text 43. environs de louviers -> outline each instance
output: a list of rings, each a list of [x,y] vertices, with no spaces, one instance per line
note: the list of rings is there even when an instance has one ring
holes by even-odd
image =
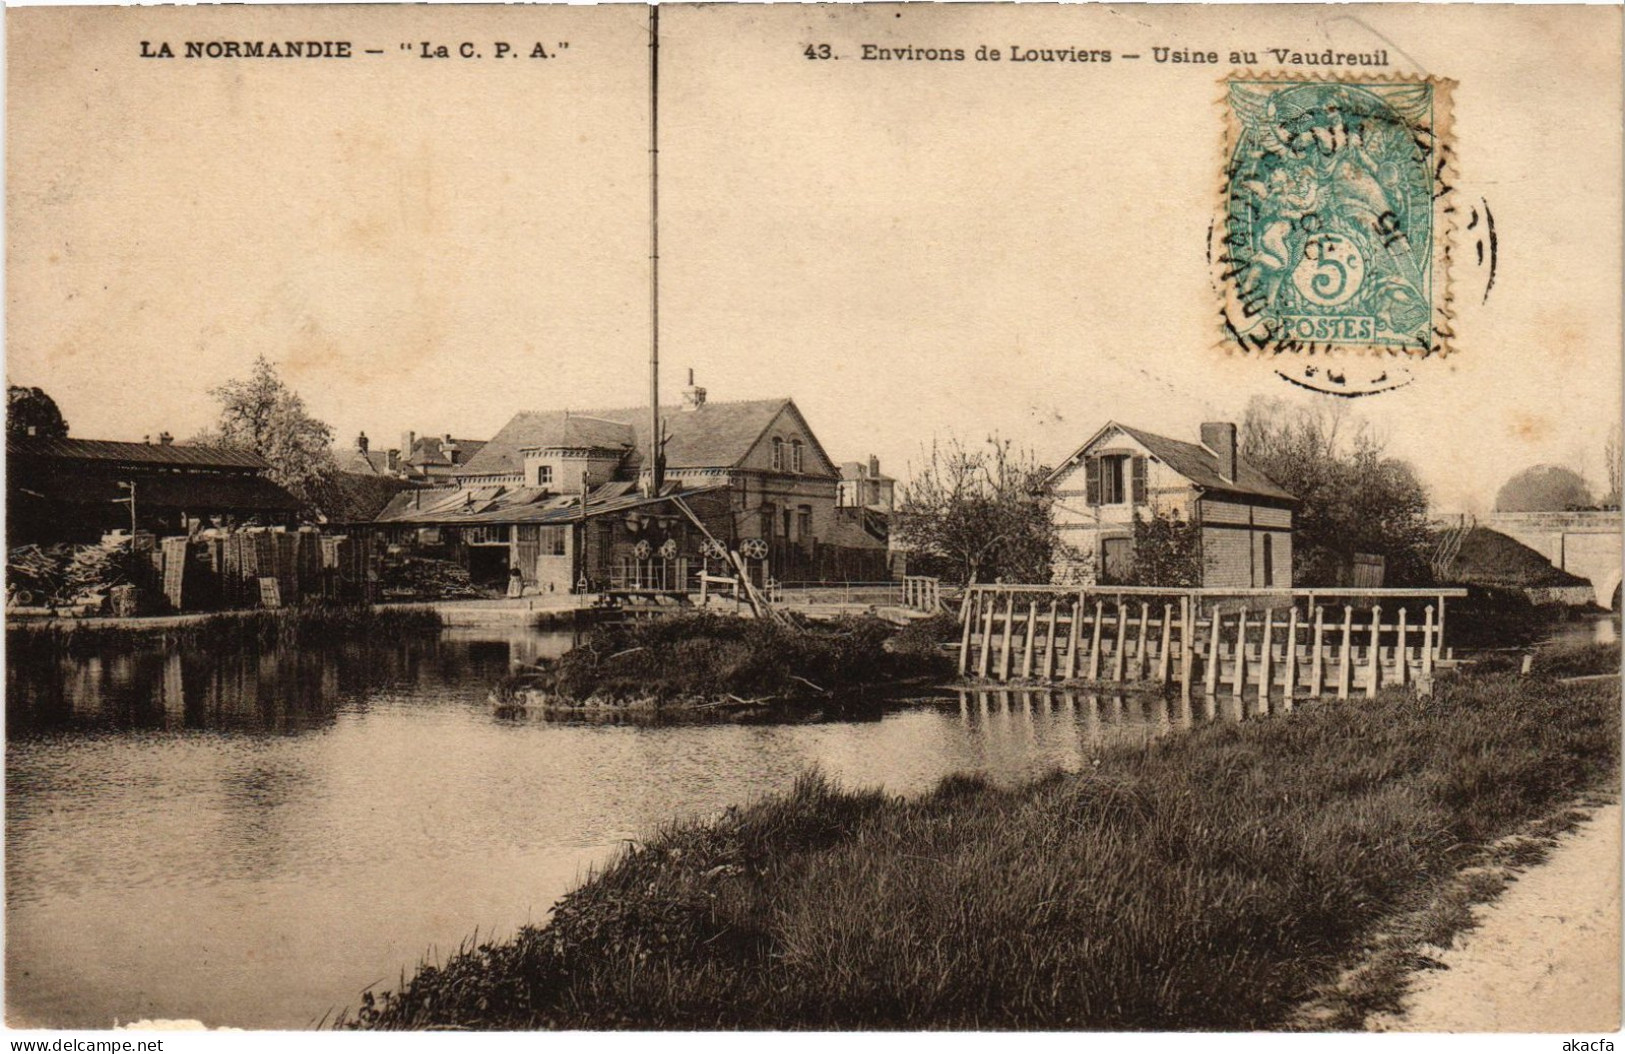
[[[1128,52],[1106,48],[1032,46],[1020,44],[999,47],[983,44],[971,48],[951,47],[892,46],[866,43],[861,45],[857,57],[864,61],[913,62],[1109,63],[1115,61],[1149,60],[1155,64],[1228,65],[1249,66],[1264,63],[1291,66],[1362,66],[1383,67],[1389,65],[1386,48],[1363,53],[1327,48],[1301,50],[1287,47],[1215,50],[1154,46],[1147,52]],[[804,54],[811,59],[839,58],[840,54],[827,44],[808,45]]]

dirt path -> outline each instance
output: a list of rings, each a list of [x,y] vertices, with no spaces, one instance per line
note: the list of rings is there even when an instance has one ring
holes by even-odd
[[[1436,956],[1449,968],[1415,976],[1403,1015],[1372,1022],[1378,1030],[1430,1032],[1518,1032],[1613,1033],[1621,1027],[1621,806],[1617,803],[1593,809],[1592,818],[1562,838],[1546,862],[1531,868],[1496,901],[1475,909],[1480,926],[1457,937],[1455,947]]]

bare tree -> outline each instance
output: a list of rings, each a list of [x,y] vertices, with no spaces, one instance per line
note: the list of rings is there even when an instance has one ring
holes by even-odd
[[[912,551],[911,562],[918,567],[932,568],[945,577],[966,582],[987,581],[997,578],[1013,581],[1047,582],[1058,542],[1044,481],[1049,472],[1027,451],[1015,448],[1011,442],[991,435],[979,446],[967,447],[957,439],[931,443],[923,465],[906,486],[893,519],[893,538]]]
[[[1625,472],[1625,465],[1622,465],[1622,449],[1621,426],[1617,420],[1611,427],[1604,445],[1604,468],[1608,475],[1607,485],[1602,502],[1607,507],[1616,509],[1620,506],[1622,486],[1622,472]]]

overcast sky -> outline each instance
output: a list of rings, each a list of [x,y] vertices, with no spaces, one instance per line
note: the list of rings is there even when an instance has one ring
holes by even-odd
[[[861,43],[964,46],[1062,42],[1128,51],[1275,42],[1390,48],[1396,71],[1453,76],[1461,202],[1490,201],[1501,237],[1500,273],[1489,299],[1469,241],[1457,247],[1458,354],[1419,365],[1411,386],[1354,403],[1421,473],[1441,509],[1486,508],[1507,476],[1536,461],[1567,463],[1600,480],[1603,439],[1620,412],[1620,113],[1617,9],[1504,11],[1391,8],[1328,19],[1287,7],[1238,27],[1234,10],[951,7],[664,9],[661,80],[662,384],[673,399],[690,366],[715,400],[793,395],[837,462],[875,453],[899,477],[933,436],[1006,434],[1056,462],[1109,418],[1192,440],[1202,419],[1237,418],[1253,394],[1322,399],[1279,380],[1266,363],[1214,351],[1216,306],[1204,253],[1220,158],[1217,70],[1140,64],[1046,66],[862,62]],[[14,10],[9,13],[7,379],[54,395],[78,437],[131,439],[166,430],[184,438],[212,421],[209,387],[244,374],[263,352],[347,447],[362,428],[382,448],[406,430],[487,439],[517,410],[637,405],[647,397],[649,208],[647,35],[643,8],[361,8]],[[349,39],[387,54],[344,61],[141,60],[140,40]],[[418,42],[544,44],[552,59],[425,60],[399,49]],[[842,59],[807,60],[805,45],[829,40]]]

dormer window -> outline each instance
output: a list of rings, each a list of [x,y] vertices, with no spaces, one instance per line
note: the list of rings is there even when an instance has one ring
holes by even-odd
[[[1146,458],[1124,454],[1108,454],[1089,458],[1086,463],[1086,502],[1091,505],[1118,505],[1127,503],[1144,504],[1147,499],[1147,477]]]
[[[798,439],[791,442],[791,471],[795,473],[799,473],[803,472],[803,452],[804,446],[801,440]]]
[[[536,485],[540,487],[543,486],[550,486],[553,482],[553,466],[548,464],[538,465],[536,471]]]
[[[782,438],[777,437],[772,438],[772,471],[783,471],[784,465],[783,449],[784,445]]]

